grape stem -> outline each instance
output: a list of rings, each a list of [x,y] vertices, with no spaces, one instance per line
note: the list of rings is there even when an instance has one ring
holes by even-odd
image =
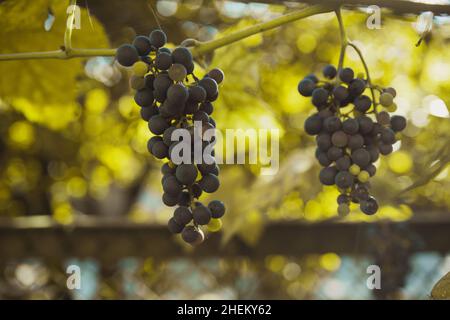
[[[76,9],[75,10],[77,1],[75,0],[70,0],[70,2],[69,7],[72,9],[67,19],[66,26],[65,34],[64,35],[64,50],[61,50],[65,53],[68,54],[70,53],[72,49],[72,45],[71,41],[74,22]]]
[[[199,42],[199,44],[190,48],[194,57],[198,57],[222,47],[226,46],[256,34],[264,32],[294,21],[300,20],[315,15],[334,11],[334,7],[326,5],[313,5],[297,11],[286,14],[266,22],[260,23],[227,35],[221,38],[205,42]],[[108,56],[115,56],[117,49],[86,49],[72,48],[71,41],[72,27],[66,29],[64,40],[64,46],[59,50],[36,52],[14,53],[0,54],[0,61],[13,60],[44,59],[67,59],[83,57]],[[74,11],[68,17],[71,21],[70,26],[73,26],[74,16]],[[76,0],[71,0],[71,5],[76,4]]]
[[[358,55],[362,64],[364,68],[367,79],[368,86],[370,89],[372,98],[374,113],[377,114],[377,110],[376,108],[377,104],[375,98],[375,94],[371,80],[368,66],[360,49],[353,43],[349,40],[346,34],[344,25],[341,13],[341,8],[339,7],[335,11],[339,26],[340,34],[341,47],[338,65],[338,75],[336,79],[337,83],[341,82],[339,81],[339,72],[341,71],[344,62],[346,49],[348,46],[353,48]]]

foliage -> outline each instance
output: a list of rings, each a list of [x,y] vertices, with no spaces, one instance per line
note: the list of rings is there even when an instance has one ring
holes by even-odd
[[[61,223],[71,223],[78,214],[127,215],[135,221],[165,221],[169,213],[160,202],[158,163],[146,152],[146,142],[150,135],[145,123],[141,121],[126,81],[126,71],[122,72],[123,78],[115,87],[109,87],[93,79],[84,72],[82,59],[67,60],[40,60],[0,62],[2,71],[0,75],[1,149],[0,214],[6,216],[51,214]],[[296,83],[306,74],[319,71],[324,64],[338,62],[339,43],[334,15],[330,13],[312,17],[216,50],[210,67],[219,66],[227,74],[215,112],[219,129],[232,128],[280,128],[280,170],[276,176],[261,176],[261,165],[222,165],[222,186],[217,196],[227,204],[228,212],[224,220],[225,240],[237,232],[249,243],[255,242],[266,223],[273,220],[292,219],[313,222],[336,217],[335,190],[316,184],[319,167],[314,161],[313,141],[303,133],[303,121],[312,111],[312,106],[296,92]],[[368,62],[374,82],[398,88],[399,113],[407,116],[411,123],[406,130],[401,151],[381,160],[373,187],[381,205],[379,213],[373,217],[364,216],[355,209],[346,221],[407,220],[421,207],[446,213],[450,207],[448,164],[450,151],[448,146],[449,134],[448,116],[450,60],[445,26],[435,31],[431,40],[416,48],[417,35],[408,22],[387,18],[380,30],[365,29],[365,14],[344,12],[348,36],[360,46]],[[39,0],[31,2],[7,1],[0,4],[0,53],[56,49],[62,44],[66,15],[64,2]],[[75,47],[108,47],[108,36],[100,23],[92,16],[93,28],[88,23],[87,11],[82,9],[82,30],[74,30],[73,41]],[[219,32],[218,37],[252,24],[254,20],[242,19],[233,26]],[[399,195],[401,191],[419,179],[426,177],[438,167],[437,172],[416,189]],[[362,67],[355,53],[349,49],[347,65],[361,72]],[[49,6],[57,19],[48,33],[43,28]],[[106,66],[117,70],[110,59]],[[87,63],[101,63],[100,59],[91,59]]]

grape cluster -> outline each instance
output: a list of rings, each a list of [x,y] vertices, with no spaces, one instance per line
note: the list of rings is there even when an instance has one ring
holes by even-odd
[[[132,68],[133,74],[130,79],[130,86],[136,90],[134,100],[141,108],[140,113],[143,120],[148,121],[149,130],[154,135],[149,140],[147,146],[150,153],[158,159],[168,159],[161,168],[163,193],[162,200],[166,205],[172,207],[177,206],[168,223],[168,230],[174,234],[181,234],[182,239],[189,244],[196,245],[204,242],[204,234],[200,226],[206,226],[210,232],[218,231],[221,227],[221,218],[225,212],[225,206],[221,201],[213,200],[207,206],[198,201],[203,192],[213,194],[219,187],[219,169],[214,158],[214,134],[206,135],[208,131],[213,132],[216,125],[211,115],[214,109],[212,102],[218,98],[218,85],[224,80],[224,73],[219,69],[212,69],[200,80],[194,74],[194,62],[190,50],[185,47],[178,47],[173,50],[164,47],[167,41],[166,34],[160,30],[154,30],[148,36],[137,36],[132,44],[125,44],[117,49],[116,58],[120,65]],[[172,135],[178,129],[184,129],[190,139],[174,139]],[[200,158],[194,155],[195,143],[199,143],[202,151]],[[190,143],[191,154],[187,156],[182,153]],[[209,151],[209,159],[204,159],[203,155],[207,147]],[[174,161],[175,156],[180,160]]]
[[[368,215],[376,214],[378,208],[378,204],[375,198],[369,194],[369,178],[375,175],[376,169],[373,163],[382,155],[389,155],[393,150],[392,146],[400,137],[400,133],[406,126],[406,118],[396,115],[392,116],[388,113],[397,110],[394,100],[396,93],[395,89],[372,86],[363,75],[356,76],[351,68],[344,68],[338,71],[333,65],[326,65],[323,70],[323,81],[313,74],[309,75],[299,82],[298,91],[302,96],[311,97],[312,104],[317,108],[317,112],[307,118],[304,124],[304,128],[307,134],[316,136],[317,149],[315,155],[318,161],[323,167],[319,175],[319,179],[323,185],[336,185],[340,191],[338,198],[338,213],[343,216],[348,214],[350,202],[359,203],[361,211]],[[364,94],[366,89],[370,89],[374,97],[379,97],[377,102]],[[380,105],[384,110],[378,110]]]

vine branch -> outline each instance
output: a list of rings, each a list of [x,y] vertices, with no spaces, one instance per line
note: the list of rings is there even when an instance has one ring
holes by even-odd
[[[199,56],[251,36],[280,26],[291,22],[309,17],[314,15],[333,11],[333,7],[322,5],[314,5],[279,17],[269,21],[257,24],[239,31],[232,33],[221,38],[201,43],[191,49],[194,56]],[[72,28],[67,28],[65,33],[64,42],[64,47],[59,50],[39,52],[14,53],[6,54],[0,54],[0,61],[13,60],[40,59],[66,59],[82,57],[107,56],[115,56],[116,49],[80,49],[71,47],[71,40]],[[71,27],[73,24],[73,12],[68,17]],[[76,2],[76,0],[71,0],[71,4]]]

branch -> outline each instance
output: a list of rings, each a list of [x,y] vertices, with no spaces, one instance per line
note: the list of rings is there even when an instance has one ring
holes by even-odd
[[[202,43],[191,50],[194,55],[201,55],[212,51],[216,49],[230,44],[251,36],[280,26],[291,22],[309,17],[314,15],[333,11],[333,7],[327,6],[311,6],[304,9],[287,14],[266,22],[258,24],[236,32],[218,39]]]
[[[334,7],[344,6],[345,8],[366,7],[373,5],[392,10],[396,14],[402,15],[407,14],[419,14],[426,11],[430,11],[437,15],[450,15],[450,4],[433,4],[403,0],[290,0],[290,2],[319,5],[326,5]],[[281,5],[285,2],[281,0],[240,0],[238,1],[247,3],[251,2],[255,2],[271,4],[277,4]]]
[[[197,46],[191,49],[194,56],[199,56],[251,36],[280,26],[301,19],[318,14],[334,11],[331,6],[311,6],[301,10],[290,13],[266,22],[255,25],[228,35],[221,38],[201,43]],[[60,50],[41,52],[16,53],[6,54],[0,54],[0,61],[11,60],[40,59],[67,59],[79,57],[104,56],[115,56],[116,49],[76,49],[70,47],[70,41],[69,32],[66,32],[65,39],[65,48]],[[66,47],[69,43],[69,48]]]

